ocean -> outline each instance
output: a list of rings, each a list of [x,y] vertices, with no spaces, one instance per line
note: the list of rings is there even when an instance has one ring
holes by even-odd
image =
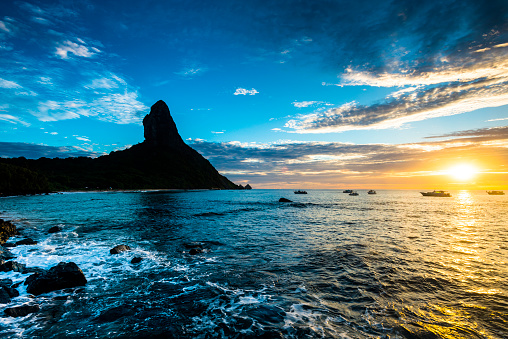
[[[292,190],[253,190],[244,191],[86,192],[0,198],[0,218],[10,220],[22,230],[22,235],[8,240],[14,242],[29,236],[39,242],[35,245],[18,246],[11,249],[17,261],[31,267],[50,268],[61,262],[75,262],[88,279],[87,286],[51,292],[35,297],[29,296],[23,283],[17,288],[21,295],[8,304],[0,304],[0,336],[8,338],[400,338],[508,338],[508,196],[489,196],[483,191],[451,191],[452,197],[424,197],[415,190],[378,190],[376,195],[368,195],[366,190],[359,190],[360,196],[350,196],[337,190],[308,190],[306,195],[295,195]],[[18,319],[4,316],[3,309],[27,303],[40,305],[40,311]],[[30,275],[14,272],[0,272],[0,279],[11,279],[14,283],[23,281]],[[121,243],[132,249],[113,256],[108,250]],[[62,232],[47,234],[52,226],[61,226]],[[143,257],[141,263],[131,264],[133,257]],[[280,197],[291,199],[291,203],[278,203]],[[193,248],[201,249],[196,255],[190,253]]]

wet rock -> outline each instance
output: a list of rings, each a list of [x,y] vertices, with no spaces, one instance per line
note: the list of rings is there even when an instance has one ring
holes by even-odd
[[[131,264],[135,264],[139,263],[144,259],[141,257],[135,257],[131,260]]]
[[[9,250],[4,247],[0,246],[0,260],[7,260],[15,258],[15,257]]]
[[[6,248],[12,248],[18,246],[14,243],[5,243],[3,246]]]
[[[195,255],[201,253],[205,252],[204,251],[204,249],[200,248],[192,248],[194,249],[190,249],[189,254],[191,255]]]
[[[10,287],[2,287],[2,289],[6,291],[10,298],[18,297],[20,295],[19,292],[16,288]]]
[[[35,267],[26,267],[23,271],[22,273],[24,274],[35,273],[43,273],[45,270],[41,268]]]
[[[7,272],[11,271],[18,272],[22,273],[25,269],[25,265],[23,264],[21,264],[15,261],[8,261],[0,265],[0,272]]]
[[[13,282],[11,279],[0,279],[0,287],[7,287],[12,286]]]
[[[131,250],[131,248],[127,245],[118,245],[116,246],[110,250],[110,254],[118,254],[122,252]]]
[[[187,243],[183,245],[188,249],[201,248],[203,248],[204,244],[200,242],[190,242],[192,243]]]
[[[30,238],[25,238],[25,239],[18,241],[14,244],[17,246],[22,245],[33,245],[37,244],[37,242]]]
[[[60,232],[62,231],[62,227],[58,226],[55,226],[51,227],[48,231],[49,234]]]
[[[33,281],[37,279],[43,272],[37,272],[31,275],[26,279],[25,278],[24,285],[28,285],[29,284]]]
[[[286,198],[281,198],[280,197],[279,202],[292,202],[292,201]]]
[[[52,291],[80,286],[84,286],[87,282],[86,278],[80,268],[73,262],[66,263],[61,261],[59,264],[42,273],[36,273],[28,278],[25,282],[27,285],[27,292],[36,295],[38,295]]]
[[[40,308],[38,304],[33,304],[35,305],[24,305],[5,309],[4,312],[7,316],[14,317],[22,317],[32,313],[39,312]]]
[[[0,246],[0,260],[7,260],[15,258],[14,254],[10,253],[12,252],[7,249],[7,248]]]
[[[14,225],[9,221],[5,221],[2,219],[0,219],[0,245],[5,243],[10,237],[16,235],[17,233],[16,226]]]
[[[0,289],[0,304],[6,304],[10,303],[11,299],[10,295],[9,294],[5,289],[6,288],[2,287]]]

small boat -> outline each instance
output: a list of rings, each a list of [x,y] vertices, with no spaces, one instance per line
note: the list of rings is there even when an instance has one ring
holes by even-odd
[[[350,196],[357,196],[360,194],[355,191],[351,191],[353,192],[349,193]]]
[[[490,195],[504,195],[506,194],[502,191],[488,191],[486,192]]]
[[[371,194],[376,194],[378,193],[374,190],[370,190],[366,193]]]
[[[423,196],[427,196],[444,197],[451,197],[451,195],[449,192],[441,190],[435,190],[431,192],[420,192]]]
[[[344,193],[353,193],[353,190],[349,189],[347,189],[342,192]]]
[[[293,192],[295,193],[293,194],[307,194],[307,192],[302,190],[298,190]]]

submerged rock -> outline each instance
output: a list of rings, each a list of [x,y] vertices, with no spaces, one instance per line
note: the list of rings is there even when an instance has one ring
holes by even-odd
[[[194,249],[190,249],[189,254],[191,255],[195,255],[201,253],[205,252],[204,251],[204,249],[200,248],[192,248]]]
[[[66,263],[61,261],[59,264],[42,273],[36,273],[27,278],[27,292],[36,295],[38,295],[52,291],[80,286],[84,286],[87,282],[86,278],[80,268],[73,262]]]
[[[122,252],[131,250],[131,248],[127,245],[118,245],[116,246],[110,250],[110,254],[118,254]]]
[[[141,257],[135,257],[131,260],[131,264],[135,264],[139,263],[144,259]]]
[[[292,202],[292,201],[286,198],[281,198],[280,197],[279,202]]]
[[[52,227],[48,230],[48,232],[49,234],[54,233],[56,233],[62,231],[62,227],[58,226],[54,226]]]
[[[22,317],[32,313],[39,312],[40,308],[38,304],[33,304],[35,305],[24,305],[5,309],[4,312],[7,316],[14,317]]]
[[[25,239],[18,241],[14,244],[17,246],[22,245],[34,245],[38,242],[30,238],[25,238]]]

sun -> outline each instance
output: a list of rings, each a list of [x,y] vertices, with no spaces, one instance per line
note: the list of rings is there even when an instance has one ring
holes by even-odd
[[[477,169],[473,166],[469,164],[460,164],[453,167],[448,170],[448,174],[455,178],[456,180],[463,181],[467,181],[471,179],[476,175],[477,171]]]

